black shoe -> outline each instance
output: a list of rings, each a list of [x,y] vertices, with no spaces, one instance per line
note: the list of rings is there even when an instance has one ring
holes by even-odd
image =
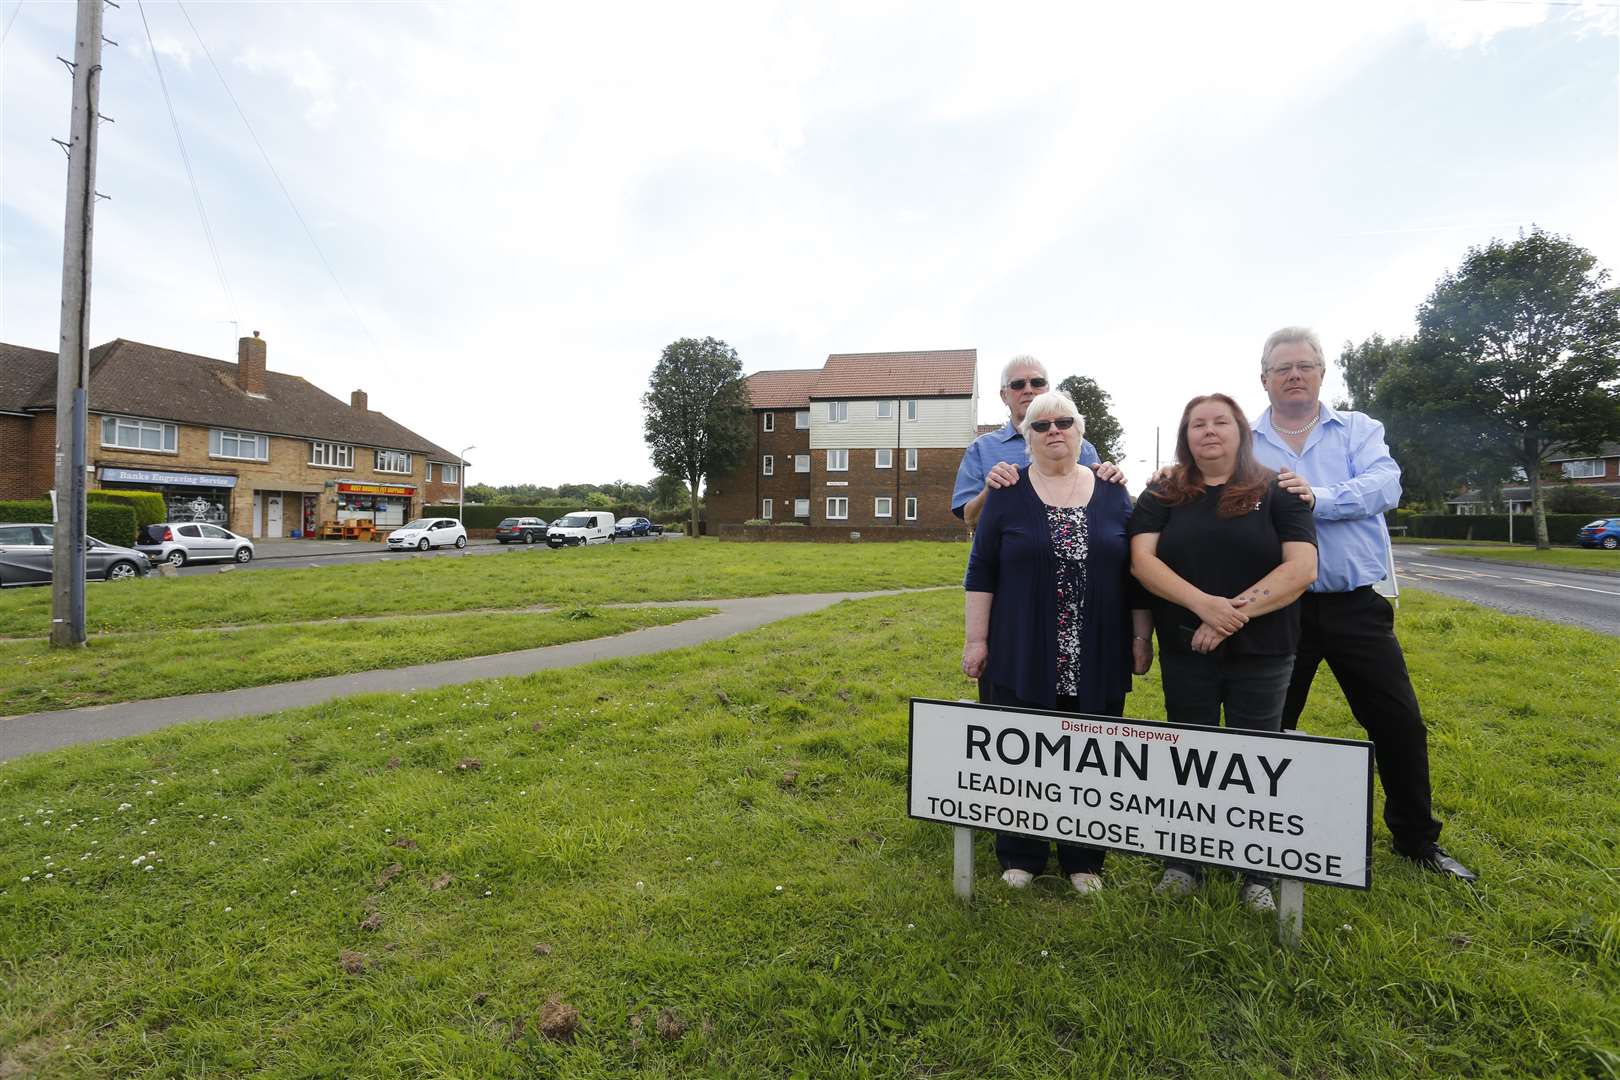
[[[1399,853],[1405,858],[1423,868],[1436,873],[1451,875],[1466,882],[1475,882],[1479,876],[1450,855],[1437,844],[1431,846],[1424,852],[1420,854]]]

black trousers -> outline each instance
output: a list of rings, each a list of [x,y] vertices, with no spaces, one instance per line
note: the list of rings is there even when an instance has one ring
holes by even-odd
[[[1105,849],[1061,841],[997,832],[995,836],[995,850],[1002,869],[1021,869],[1037,875],[1045,871],[1052,843],[1056,844],[1058,860],[1064,876],[1079,872],[1100,873],[1104,865]],[[1048,707],[1024,701],[986,680],[981,680],[980,692],[981,702],[1012,707],[1045,709]],[[1075,697],[1059,696],[1051,711],[1078,713]],[[1122,699],[1096,715],[1122,717],[1124,704]]]
[[[1384,818],[1397,852],[1421,856],[1437,841],[1443,826],[1433,815],[1425,723],[1393,628],[1394,616],[1390,603],[1369,586],[1342,593],[1306,593],[1301,600],[1301,637],[1284,708],[1283,728],[1294,729],[1307,701],[1313,677],[1321,661],[1325,660],[1340,686],[1352,713],[1374,746],[1375,762],[1385,793]]]

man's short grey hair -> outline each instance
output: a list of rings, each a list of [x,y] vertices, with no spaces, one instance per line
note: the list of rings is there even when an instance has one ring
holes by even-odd
[[[1076,419],[1075,431],[1077,440],[1083,439],[1085,430],[1085,421],[1068,395],[1059,390],[1049,389],[1032,400],[1020,428],[1020,432],[1027,441],[1031,438],[1031,422],[1063,416],[1072,416]]]
[[[1041,378],[1046,378],[1050,384],[1050,378],[1044,364],[1032,355],[1022,354],[1012,358],[1003,369],[1000,378],[1000,387],[1006,389],[1015,371],[1025,368],[1032,368],[1036,370]]]
[[[1326,366],[1323,349],[1319,338],[1313,329],[1302,326],[1288,326],[1275,331],[1266,339],[1262,352],[1262,375],[1268,373],[1269,357],[1272,351],[1280,345],[1298,343],[1302,342],[1309,346],[1319,364]]]

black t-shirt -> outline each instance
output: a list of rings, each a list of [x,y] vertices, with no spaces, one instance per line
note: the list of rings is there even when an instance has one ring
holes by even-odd
[[[1129,525],[1129,534],[1159,533],[1156,554],[1175,574],[1204,592],[1233,599],[1256,583],[1282,563],[1282,543],[1292,541],[1317,543],[1312,511],[1299,497],[1281,490],[1274,478],[1252,511],[1229,519],[1216,516],[1224,485],[1209,486],[1203,494],[1188,502],[1167,508],[1150,488],[1139,497]],[[1252,619],[1219,647],[1231,655],[1288,655],[1296,652],[1299,635],[1299,603]],[[1191,652],[1191,638],[1202,620],[1181,606],[1153,596],[1154,620],[1161,651]]]

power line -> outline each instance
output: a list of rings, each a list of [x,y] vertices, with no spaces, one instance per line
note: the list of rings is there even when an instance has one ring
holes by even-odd
[[[193,31],[202,50],[280,190],[333,283],[349,308],[355,321],[370,343],[376,356],[386,372],[385,356],[321,247],[275,167],[252,125],[231,89],[183,4],[177,1],[177,6]]]
[[[162,92],[170,117],[182,161],[188,177],[207,243],[226,299],[233,315],[239,315],[233,293],[229,286],[224,267],[186,147],[184,143],[178,119],[168,90],[144,8],[144,0],[136,0],[138,6]]]

